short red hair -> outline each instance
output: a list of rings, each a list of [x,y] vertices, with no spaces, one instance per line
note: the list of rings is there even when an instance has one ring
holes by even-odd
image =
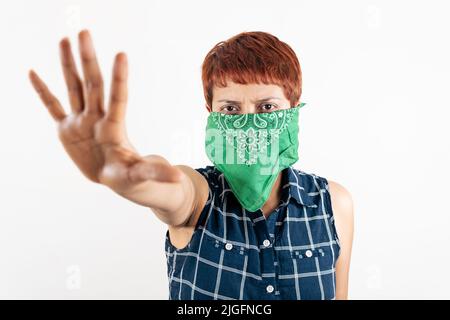
[[[205,99],[208,105],[212,108],[213,92],[213,87],[227,87],[227,79],[240,84],[250,84],[254,83],[261,84],[272,84],[279,85],[292,106],[296,106],[299,102],[302,91],[302,75],[299,61],[295,53],[289,45],[281,41],[276,37],[268,33],[259,31],[253,32],[243,32],[232,37],[225,41],[221,41],[214,46],[207,54],[202,65],[202,79]]]

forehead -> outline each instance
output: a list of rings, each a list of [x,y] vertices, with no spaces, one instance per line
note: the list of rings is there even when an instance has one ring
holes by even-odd
[[[282,88],[280,86],[273,84],[239,84],[228,80],[226,87],[221,87],[213,86],[213,96],[214,100],[225,99],[234,100],[239,101],[245,99],[260,99],[269,96],[277,97],[281,99],[285,98]]]

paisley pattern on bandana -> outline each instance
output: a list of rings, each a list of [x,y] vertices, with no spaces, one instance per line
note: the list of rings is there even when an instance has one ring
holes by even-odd
[[[211,161],[224,176],[238,200],[246,210],[253,212],[262,207],[269,197],[273,185],[281,170],[295,163],[298,159],[298,120],[299,110],[305,103],[301,103],[295,107],[266,113],[250,114],[226,114],[218,112],[211,112],[207,120],[205,142],[205,150],[208,157]]]
[[[274,111],[266,113],[246,114],[226,114],[219,112],[211,112],[210,116],[217,129],[219,129],[222,135],[226,137],[227,143],[235,148],[237,156],[245,165],[253,165],[257,163],[257,159],[258,153],[266,152],[268,146],[273,143],[276,143],[282,133],[288,126],[294,115],[305,103],[301,103],[293,108]]]

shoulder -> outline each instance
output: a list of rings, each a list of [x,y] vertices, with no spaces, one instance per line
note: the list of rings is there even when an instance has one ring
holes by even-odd
[[[337,231],[339,236],[342,240],[342,242],[347,241],[345,242],[351,243],[351,239],[353,238],[354,218],[353,201],[352,197],[350,193],[345,187],[338,183],[334,181],[328,180],[329,191],[331,202],[332,210],[336,226]]]
[[[328,184],[333,210],[335,214],[347,216],[353,216],[353,200],[351,195],[349,191],[345,187],[338,183],[332,180],[328,180]]]

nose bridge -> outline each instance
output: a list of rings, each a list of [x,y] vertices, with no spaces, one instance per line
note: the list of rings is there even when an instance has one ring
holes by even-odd
[[[246,99],[246,100],[242,102],[241,107],[241,112],[244,113],[256,113],[257,111],[258,103],[250,99]]]

